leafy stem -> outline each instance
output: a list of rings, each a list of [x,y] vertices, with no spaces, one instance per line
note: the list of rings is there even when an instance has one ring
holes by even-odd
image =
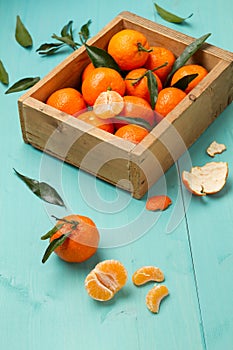
[[[137,42],[138,51],[148,52],[148,53],[153,51],[153,49],[147,49],[139,42],[138,44]]]
[[[41,237],[41,240],[44,240],[49,239],[57,232],[66,224],[71,224],[71,229],[66,234],[62,234],[62,235],[52,240],[49,244],[44,254],[42,259],[42,263],[45,263],[49,257],[55,250],[57,248],[65,242],[65,241],[72,233],[77,227],[79,223],[80,222],[78,222],[74,220],[68,220],[64,218],[58,218],[53,215],[51,216],[60,221],[63,223],[54,226],[51,230]]]

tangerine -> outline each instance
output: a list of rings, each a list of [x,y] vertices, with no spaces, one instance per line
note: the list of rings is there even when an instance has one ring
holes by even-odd
[[[144,99],[140,97],[136,96],[125,95],[123,98],[124,102],[124,107],[122,111],[120,112],[120,116],[126,117],[129,118],[135,118],[133,119],[139,118],[143,119],[149,123],[152,127],[154,124],[155,119],[154,116],[154,112],[151,107],[149,103]],[[122,126],[129,124],[129,122],[123,121],[117,121],[117,118],[114,124],[116,129],[118,129]]]
[[[205,77],[208,73],[207,69],[200,65],[192,64],[188,65],[185,65],[179,68],[173,75],[171,81],[171,86],[173,85],[179,80],[184,77],[188,75],[194,74],[198,74],[196,78],[195,78],[190,82],[185,90],[186,93],[188,93]]]
[[[80,114],[74,115],[76,118],[81,120],[98,128],[106,131],[110,133],[114,133],[114,127],[113,123],[111,119],[106,119],[104,120],[100,118],[95,114],[93,110],[91,110]]]
[[[150,94],[148,86],[148,80],[145,74],[148,70],[145,68],[140,68],[132,70],[126,75],[125,79],[126,89],[126,94],[135,96],[140,97],[144,99],[150,103]],[[160,78],[153,72],[154,75],[156,79],[158,88],[158,93],[162,88],[162,84]]]
[[[117,92],[122,96],[124,95],[125,91],[125,84],[124,80],[119,73],[115,70],[111,68],[103,67],[98,67],[88,74],[88,75],[83,82],[81,88],[84,99],[88,105],[93,106],[96,100],[100,93],[109,90],[113,90]]]
[[[186,95],[187,94],[183,91],[177,88],[172,87],[168,87],[163,89],[159,92],[155,107],[155,111],[161,116],[164,117],[177,106]]]
[[[172,68],[176,58],[172,51],[166,48],[162,47],[155,46],[151,46],[150,49],[153,50],[149,53],[148,58],[145,64],[145,68],[152,70],[166,63],[167,63],[167,65],[158,69],[155,70],[156,75],[161,79],[162,83],[164,83],[166,79]]]
[[[112,299],[117,292],[126,284],[127,278],[127,271],[122,263],[116,260],[112,259],[113,260],[106,260],[98,263],[95,267],[87,276],[85,280],[85,288],[89,296],[96,300],[101,301],[106,301]]]
[[[82,73],[82,82],[84,81],[87,76],[88,76],[90,72],[92,72],[95,68],[92,62],[90,62],[84,69]]]
[[[114,59],[117,63],[121,70],[126,70],[126,71],[141,67],[143,66],[146,61],[148,57],[149,51],[150,51],[149,44],[146,37],[140,32],[136,30],[130,29],[124,29],[113,35],[109,42],[107,51]]]
[[[59,219],[52,234],[49,238],[50,238],[50,245],[45,254],[42,262],[45,262],[53,250],[62,260],[67,262],[78,263],[85,261],[95,254],[97,250],[99,242],[99,233],[97,228],[95,224],[89,217],[78,215],[70,215],[63,218],[64,219]],[[51,250],[51,246],[52,242],[57,243],[60,238],[62,243],[55,247]]]
[[[149,131],[143,127],[140,126],[135,124],[128,124],[119,128],[115,133],[115,135],[124,139],[132,142],[136,144],[137,144],[142,141],[143,138],[149,134]]]
[[[79,91],[73,88],[67,87],[69,88],[64,88],[54,91],[49,97],[46,101],[46,105],[47,104],[61,111],[72,115],[86,108],[86,104],[82,95]]]

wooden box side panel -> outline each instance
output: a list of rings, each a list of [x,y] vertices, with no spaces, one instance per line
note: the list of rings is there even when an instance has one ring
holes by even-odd
[[[132,188],[129,182],[129,154],[134,145],[126,144],[120,139],[99,129],[92,127],[81,121],[77,121],[78,124],[83,124],[83,129],[74,125],[73,117],[69,116],[64,113],[58,112],[59,118],[50,114],[51,110],[50,106],[45,106],[43,111],[36,107],[43,104],[29,97],[23,104],[20,104],[20,117],[23,123],[22,128],[24,141],[36,148],[57,158],[75,166],[95,176],[124,189],[130,192]]]

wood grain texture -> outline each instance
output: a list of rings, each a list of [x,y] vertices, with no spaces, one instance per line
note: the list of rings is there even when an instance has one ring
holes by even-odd
[[[172,200],[172,205],[162,213],[149,212],[145,210],[146,194],[140,201],[132,198],[130,194],[34,148],[23,142],[17,104],[20,93],[5,95],[5,86],[0,85],[1,126],[0,131],[1,144],[0,199],[1,218],[0,223],[0,330],[0,348],[6,350],[74,350],[79,349],[112,350],[231,350],[233,342],[233,302],[232,258],[233,254],[232,219],[233,197],[232,162],[233,142],[232,103],[223,111],[219,108],[220,115],[182,157],[150,189],[148,195],[167,194]],[[47,77],[50,71],[68,57],[71,51],[65,51],[53,57],[39,57],[35,50],[42,42],[49,41],[53,32],[59,33],[60,28],[72,18],[77,29],[90,18],[92,19],[91,31],[93,36],[118,14],[124,11],[130,11],[195,38],[211,31],[210,43],[231,52],[233,48],[229,35],[232,31],[232,0],[210,2],[198,0],[193,3],[179,1],[159,4],[184,17],[193,12],[193,17],[181,26],[166,23],[155,13],[151,1],[124,1],[110,2],[106,0],[80,2],[72,0],[67,3],[57,0],[56,5],[45,0],[31,1],[0,1],[0,13],[3,14],[0,33],[1,43],[1,59],[9,74],[11,84],[23,77],[36,76]],[[55,224],[50,215],[63,216],[72,212],[89,216],[96,222],[101,234],[101,247],[96,255],[83,264],[66,264],[53,254],[45,265],[40,262],[47,244],[39,238]],[[201,165],[213,160],[204,152],[213,140],[226,145],[228,150],[215,157],[216,161],[228,161],[230,170],[226,186],[219,194],[201,199],[190,195],[180,181],[181,170],[189,170],[191,165]],[[126,265],[129,277],[127,284],[110,303],[103,304],[88,298],[83,285],[85,277],[98,261],[116,258]],[[159,314],[152,315],[145,306],[145,296],[153,284],[137,287],[132,284],[131,277],[134,271],[143,265],[155,264],[163,270],[170,295],[163,301]],[[13,167],[28,176],[49,182],[62,194],[67,205],[66,209],[44,204],[14,175]],[[17,14],[32,34],[34,42],[33,50],[25,50],[14,41],[14,27]],[[215,90],[217,86],[211,86],[208,94],[216,93],[216,102],[224,93],[224,81],[230,79],[229,73],[221,81],[222,90]],[[51,132],[58,125],[48,117]],[[59,119],[69,125],[64,115],[59,114]],[[211,51],[211,62],[218,63],[217,59]],[[39,99],[43,100],[46,96],[40,91]],[[146,160],[139,148],[140,160]],[[201,119],[202,106],[197,109]],[[209,105],[202,108],[217,110]],[[25,98],[29,98],[31,93],[26,92]],[[162,132],[162,127],[155,135]],[[41,106],[38,101],[38,111]]]

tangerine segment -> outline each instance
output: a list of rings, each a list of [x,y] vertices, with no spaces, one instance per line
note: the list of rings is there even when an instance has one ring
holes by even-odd
[[[127,272],[124,266],[121,262],[111,259],[113,260],[106,260],[97,264],[95,268],[95,270],[98,276],[103,280],[104,276],[108,282],[108,284],[111,279],[113,281],[110,287],[114,292],[115,293],[121,289],[126,283],[127,279]]]
[[[164,275],[162,271],[157,267],[153,266],[143,266],[134,272],[132,279],[133,283],[138,286],[142,285],[150,281],[160,282],[164,281]]]
[[[124,107],[124,103],[123,98],[118,92],[114,91],[108,91],[110,90],[100,93],[100,94],[97,98],[93,106],[93,110],[96,115],[100,118],[102,119],[106,119],[114,117],[121,112]]]
[[[159,311],[161,301],[167,296],[169,295],[169,291],[167,287],[164,285],[156,285],[147,293],[146,298],[146,304],[149,310],[154,313],[158,313]]]
[[[112,291],[104,285],[104,284],[100,282],[95,272],[93,271],[91,271],[88,275],[85,280],[85,287],[87,291],[88,294],[94,299],[100,301],[106,301],[112,299],[114,295],[113,291]]]
[[[146,209],[152,211],[160,210],[162,211],[166,209],[167,209],[168,206],[172,204],[172,202],[170,198],[168,196],[164,195],[156,195],[158,196],[153,196],[148,199],[146,203]]]
[[[116,260],[105,260],[105,261],[98,263],[92,271],[88,275],[85,280],[85,287],[89,296],[96,300],[102,301],[106,301],[112,299],[117,292],[126,284],[127,278],[127,272],[123,264]]]

